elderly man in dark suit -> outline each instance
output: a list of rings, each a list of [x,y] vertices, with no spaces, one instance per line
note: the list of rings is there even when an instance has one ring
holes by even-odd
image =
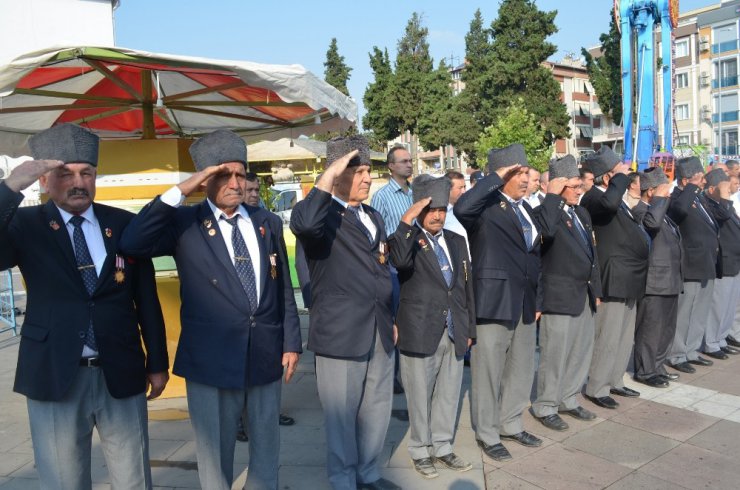
[[[542,312],[539,337],[540,353],[536,400],[532,406],[534,415],[548,428],[560,431],[568,429],[568,425],[558,414],[563,413],[581,420],[593,420],[595,415],[581,406],[576,397],[583,387],[592,355],[594,339],[594,316],[601,293],[600,275],[590,216],[578,203],[582,192],[582,183],[575,158],[568,155],[551,163],[549,169],[550,179],[548,193],[542,205],[535,210],[535,218],[542,231],[542,269],[539,290],[538,311]],[[556,223],[553,228],[547,223]]]
[[[262,209],[244,205],[247,155],[244,141],[232,131],[220,130],[199,138],[189,147],[197,172],[145,206],[130,224],[121,241],[121,249],[135,256],[174,255],[180,279],[181,309],[181,332],[173,372],[185,378],[190,418],[194,430],[200,482],[203,489],[230,490],[233,480],[233,461],[237,422],[247,395],[250,457],[246,488],[273,489],[278,488],[279,438],[278,425],[282,374],[288,382],[295,370],[301,348],[299,324],[283,237],[283,227],[279,217]],[[204,186],[207,198],[196,206],[182,206],[183,199]]]
[[[684,276],[683,292],[679,295],[676,332],[671,349],[667,358],[667,363],[676,370],[687,373],[695,372],[693,365],[710,366],[713,362],[699,355],[711,307],[712,295],[719,257],[719,226],[707,210],[707,204],[701,193],[705,185],[704,170],[698,157],[687,157],[677,160],[676,165],[677,185],[672,194],[670,200],[668,215],[679,227],[682,238],[682,268]]]
[[[585,394],[588,399],[600,406],[613,409],[619,405],[609,394],[631,397],[639,396],[638,392],[624,386],[623,379],[633,347],[636,312],[636,301],[644,295],[648,265],[650,238],[622,199],[629,183],[627,175],[629,169],[609,147],[602,146],[599,152],[590,155],[587,159],[588,166],[594,175],[594,187],[582,197],[581,204],[590,214],[593,224],[602,282],[602,301],[595,316],[595,343]]]
[[[436,178],[423,174],[413,180],[413,205],[403,216],[396,230],[389,240],[391,262],[399,270],[400,290],[400,305],[396,320],[403,381],[409,410],[410,436],[408,447],[416,471],[429,480],[438,476],[435,464],[457,471],[469,471],[473,466],[455,454],[452,449],[463,370],[463,358],[475,335],[475,312],[470,265],[465,238],[444,228],[451,185],[447,177]]]
[[[309,330],[308,348],[315,352],[318,390],[324,413],[328,451],[327,470],[330,483],[334,489],[393,489],[401,488],[380,476],[378,462],[383,446],[392,408],[394,352],[394,332],[388,250],[383,219],[375,209],[362,203],[368,196],[371,182],[369,145],[362,136],[334,138],[327,143],[327,168],[315,187],[292,211],[291,229],[303,246],[310,270],[312,305]]]
[[[640,173],[641,201],[633,207],[632,212],[651,237],[651,244],[645,296],[638,300],[634,344],[634,380],[652,387],[665,388],[670,380],[678,379],[678,374],[668,374],[664,367],[664,363],[675,334],[677,315],[678,296],[682,289],[681,236],[678,226],[666,215],[669,205],[670,183],[660,167],[652,167]]]
[[[704,194],[708,210],[720,227],[719,238],[721,254],[721,262],[718,268],[718,277],[715,281],[709,319],[704,337],[703,350],[705,354],[720,360],[727,359],[728,354],[732,355],[740,353],[737,349],[727,345],[726,338],[734,322],[736,307],[740,293],[738,277],[740,273],[740,219],[735,212],[731,199],[730,178],[723,169],[716,169],[705,174],[706,184]]]
[[[511,459],[510,453],[501,442],[501,438],[512,440],[526,446],[537,447],[543,442],[523,429],[522,412],[528,404],[535,370],[536,306],[537,283],[540,270],[540,244],[539,227],[532,218],[532,208],[522,200],[528,187],[528,162],[522,145],[516,144],[502,149],[492,149],[488,154],[488,175],[460,198],[454,208],[455,215],[467,230],[470,244],[475,296],[477,342],[472,348],[472,417],[478,444],[489,457],[499,461]]]
[[[164,324],[150,260],[128,258],[117,253],[120,235],[133,216],[129,212],[94,203],[98,157],[98,136],[73,124],[62,124],[35,135],[29,143],[34,159],[20,164],[0,185],[0,270],[19,265],[24,278],[28,295],[25,321],[22,330],[14,390],[26,396],[35,461],[42,488],[91,489],[91,449],[93,428],[98,432],[113,486],[118,489],[152,488],[149,460],[146,400],[145,391],[150,387],[149,399],[157,397],[166,386],[168,365]],[[17,209],[23,198],[22,191],[38,179],[49,195],[47,204]]]

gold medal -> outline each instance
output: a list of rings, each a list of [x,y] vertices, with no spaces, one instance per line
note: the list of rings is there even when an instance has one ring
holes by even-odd
[[[381,265],[383,265],[386,263],[386,259],[385,255],[381,254],[378,256],[378,260]]]
[[[271,277],[274,281],[277,277],[277,255],[272,253],[269,257],[271,267],[270,272]]]
[[[114,280],[118,283],[120,284],[124,282],[125,278],[125,273],[121,270],[116,270],[114,274]]]
[[[216,230],[211,228],[211,229],[208,230],[208,235],[212,237],[216,235]]]

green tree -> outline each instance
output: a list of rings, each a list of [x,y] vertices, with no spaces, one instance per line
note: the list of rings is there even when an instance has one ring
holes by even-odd
[[[433,62],[429,52],[429,45],[427,40],[428,29],[422,25],[422,18],[418,13],[414,12],[408,22],[403,37],[398,41],[395,65],[395,73],[392,79],[391,91],[393,107],[397,114],[400,132],[408,130],[418,135],[419,121],[422,115],[422,105],[429,77],[433,70]]]
[[[619,124],[622,120],[621,55],[621,37],[611,8],[609,12],[610,19],[609,32],[600,34],[601,56],[594,57],[586,48],[582,48],[582,54],[585,59],[589,78],[598,98],[599,105],[603,113],[609,116],[611,120]]]
[[[570,120],[565,106],[560,100],[560,87],[550,71],[543,63],[556,52],[557,47],[546,39],[558,30],[554,22],[557,11],[541,12],[533,0],[503,0],[500,5],[498,16],[491,24],[492,43],[486,57],[486,72],[481,92],[481,112],[478,121],[487,126],[509,107],[514,100],[521,98],[529,113],[533,114],[540,126],[545,141],[550,144],[554,139],[567,137],[569,133],[568,125]]]
[[[363,99],[366,112],[363,116],[362,123],[365,129],[373,132],[376,138],[387,141],[400,135],[398,114],[393,105],[392,91],[393,71],[387,49],[381,50],[374,45],[373,52],[369,54],[370,64],[375,80],[367,86]]]
[[[421,100],[421,110],[417,126],[419,141],[424,148],[431,150],[446,145],[454,143],[455,135],[453,118],[454,113],[452,88],[450,82],[449,68],[442,60],[436,70],[427,76],[427,82],[424,86],[423,96]]]
[[[350,78],[352,69],[345,62],[345,58],[339,54],[336,38],[332,38],[331,42],[326,54],[326,61],[324,62],[325,72],[325,81],[336,88],[345,95],[350,95],[347,86],[347,82]]]
[[[502,148],[514,143],[519,143],[524,146],[529,164],[541,172],[547,170],[551,152],[549,151],[551,147],[544,137],[543,130],[537,120],[537,116],[526,108],[526,101],[522,98],[517,98],[500,114],[494,123],[483,131],[477,143],[477,160],[481,167],[485,167],[487,152],[493,148]]]

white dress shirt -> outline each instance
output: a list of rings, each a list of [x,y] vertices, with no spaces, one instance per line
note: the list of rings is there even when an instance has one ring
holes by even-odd
[[[93,211],[92,204],[87,210],[79,215],[84,218],[81,228],[85,238],[86,243],[98,277],[100,276],[101,270],[107,255],[103,238],[99,223]],[[57,208],[65,224],[74,251],[74,240],[73,235],[74,231],[74,227],[70,222],[73,215],[58,207]],[[83,344],[81,357],[85,358],[98,356],[98,352]]]
[[[468,252],[468,259],[470,259],[470,255],[468,238],[466,229],[464,227],[459,221],[454,214],[453,209],[453,205],[448,204],[447,209],[447,213],[444,228],[450,231],[457,233],[465,238],[466,245]]]
[[[529,215],[525,207],[521,205],[523,200],[518,201],[518,202],[506,194],[502,191],[500,191],[501,195],[505,198],[512,204],[518,204],[520,210],[525,218],[529,223],[531,227],[532,231],[531,236],[531,243],[527,245],[531,248],[535,244],[537,239],[539,235],[537,228],[533,222],[532,218]]]
[[[230,218],[237,214],[241,217],[236,221],[246,244],[251,260],[255,275],[256,294],[259,302],[261,291],[260,277],[261,269],[260,250],[256,232],[246,209],[241,204],[232,216],[228,216],[219,209],[207,198],[207,202],[213,213],[216,223],[220,229],[222,238],[225,244],[232,263],[235,263],[233,246],[231,238],[232,234],[232,226],[220,217]],[[178,187],[175,186],[170,189],[161,195],[160,200],[164,203],[173,207],[179,207],[183,201],[183,195]]]
[[[376,238],[377,228],[372,220],[368,214],[364,210],[363,206],[360,204],[358,213],[361,222],[368,230],[373,238],[374,239]],[[333,194],[332,198],[346,209],[348,207],[348,203],[345,202],[341,199],[334,195]]]
[[[435,245],[432,239],[434,237],[445,253],[449,263],[451,271],[454,271],[451,256],[444,237],[443,231],[440,231],[437,235],[432,235],[428,231],[420,227],[430,242],[430,246],[434,249]]]

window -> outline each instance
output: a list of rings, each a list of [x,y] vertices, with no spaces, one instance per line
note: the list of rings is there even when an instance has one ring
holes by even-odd
[[[588,117],[590,116],[590,110],[588,105],[584,104],[577,104],[577,110],[576,115]]]
[[[589,126],[577,126],[578,133],[580,138],[592,138],[593,136],[593,131],[591,127]]]
[[[676,111],[676,120],[685,120],[689,119],[689,105],[687,104],[682,104],[680,105],[676,105],[675,109]]]
[[[688,87],[689,81],[688,73],[678,73],[680,74],[676,74],[676,88],[680,88],[679,89]]]
[[[675,45],[675,54],[676,58],[684,57],[689,56],[689,39],[683,39],[685,40],[676,41],[674,47]]]
[[[676,142],[676,146],[688,146],[690,143],[689,135],[679,135]]]

